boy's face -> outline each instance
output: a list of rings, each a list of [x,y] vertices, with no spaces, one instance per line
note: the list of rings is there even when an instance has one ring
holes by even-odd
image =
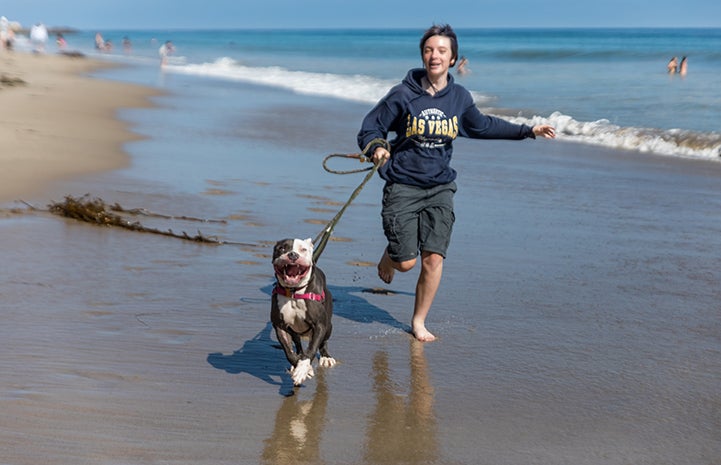
[[[444,36],[435,35],[427,39],[424,45],[422,57],[424,66],[430,78],[431,77],[439,77],[447,74],[449,69],[454,63],[454,59],[451,46],[451,39]]]

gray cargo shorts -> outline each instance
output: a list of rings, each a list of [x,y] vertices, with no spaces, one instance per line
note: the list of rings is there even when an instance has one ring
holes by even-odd
[[[381,213],[384,232],[388,242],[388,254],[393,261],[400,262],[415,259],[420,251],[436,253],[445,257],[450,240],[455,217],[453,209],[453,200],[457,187],[454,182],[428,188],[424,188],[396,183],[387,183],[383,191],[382,211]]]

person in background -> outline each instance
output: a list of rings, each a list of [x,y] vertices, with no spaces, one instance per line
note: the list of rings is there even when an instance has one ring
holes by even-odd
[[[48,32],[46,26],[42,23],[38,23],[33,25],[30,32],[30,38],[32,45],[34,53],[45,53],[45,46],[48,39]]]
[[[168,40],[159,48],[159,53],[161,60],[161,66],[165,66],[167,63],[168,57],[174,53],[175,49],[172,41]]]
[[[128,36],[124,36],[122,40],[123,49],[125,54],[130,54],[132,50],[132,44],[130,39]]]
[[[681,76],[685,76],[687,73],[687,57],[683,56],[680,63],[678,68],[678,72]]]
[[[450,25],[434,25],[423,34],[420,45],[423,68],[410,69],[403,81],[392,88],[364,118],[357,139],[359,147],[377,164],[380,177],[385,180],[381,216],[387,243],[377,267],[379,278],[390,284],[396,271],[407,272],[415,266],[420,251],[421,268],[417,283],[411,329],[413,336],[420,341],[432,341],[436,338],[424,324],[440,284],[444,262],[455,218],[453,207],[456,172],[450,165],[454,139],[459,136],[477,139],[504,139],[517,140],[540,137],[555,138],[555,129],[549,125],[530,126],[514,124],[500,118],[481,113],[468,90],[456,83],[449,70],[458,60],[458,44],[456,35]],[[386,138],[391,131],[396,137],[388,145]]]
[[[9,20],[4,16],[0,16],[0,48],[4,49],[9,47],[7,47],[9,37],[9,30],[10,32],[9,24]]]
[[[667,70],[669,74],[673,74],[677,72],[676,71],[678,64],[677,57],[674,56],[668,63],[667,66]]]
[[[102,36],[100,32],[97,32],[95,36],[95,46],[96,50],[103,51],[105,50],[105,41]]]
[[[58,48],[58,49],[62,50],[66,49],[67,43],[62,33],[58,33],[56,36],[56,44]]]
[[[457,69],[460,76],[468,73],[471,71],[467,68],[468,60],[465,56],[461,56],[460,60],[459,60]]]

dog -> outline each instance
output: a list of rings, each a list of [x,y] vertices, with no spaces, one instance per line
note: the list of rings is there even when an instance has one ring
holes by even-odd
[[[326,285],[326,278],[322,270],[313,263],[313,243],[310,238],[305,240],[297,239],[284,239],[277,242],[273,250],[272,264],[277,282],[273,290],[270,317],[278,339],[291,366],[290,373],[295,386],[300,386],[305,380],[314,376],[312,361],[320,352],[319,364],[322,367],[333,367],[337,361],[328,354],[327,344],[332,332],[332,325],[331,321],[333,309],[332,296]],[[305,338],[310,339],[304,351],[300,341]]]

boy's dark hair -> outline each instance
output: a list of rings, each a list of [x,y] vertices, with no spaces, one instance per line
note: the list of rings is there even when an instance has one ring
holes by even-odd
[[[458,42],[457,37],[451,26],[447,24],[441,25],[434,25],[424,32],[420,42],[421,57],[423,55],[424,47],[427,40],[431,37],[437,35],[447,37],[451,40],[451,53],[452,51],[451,67],[454,66],[458,57]]]

